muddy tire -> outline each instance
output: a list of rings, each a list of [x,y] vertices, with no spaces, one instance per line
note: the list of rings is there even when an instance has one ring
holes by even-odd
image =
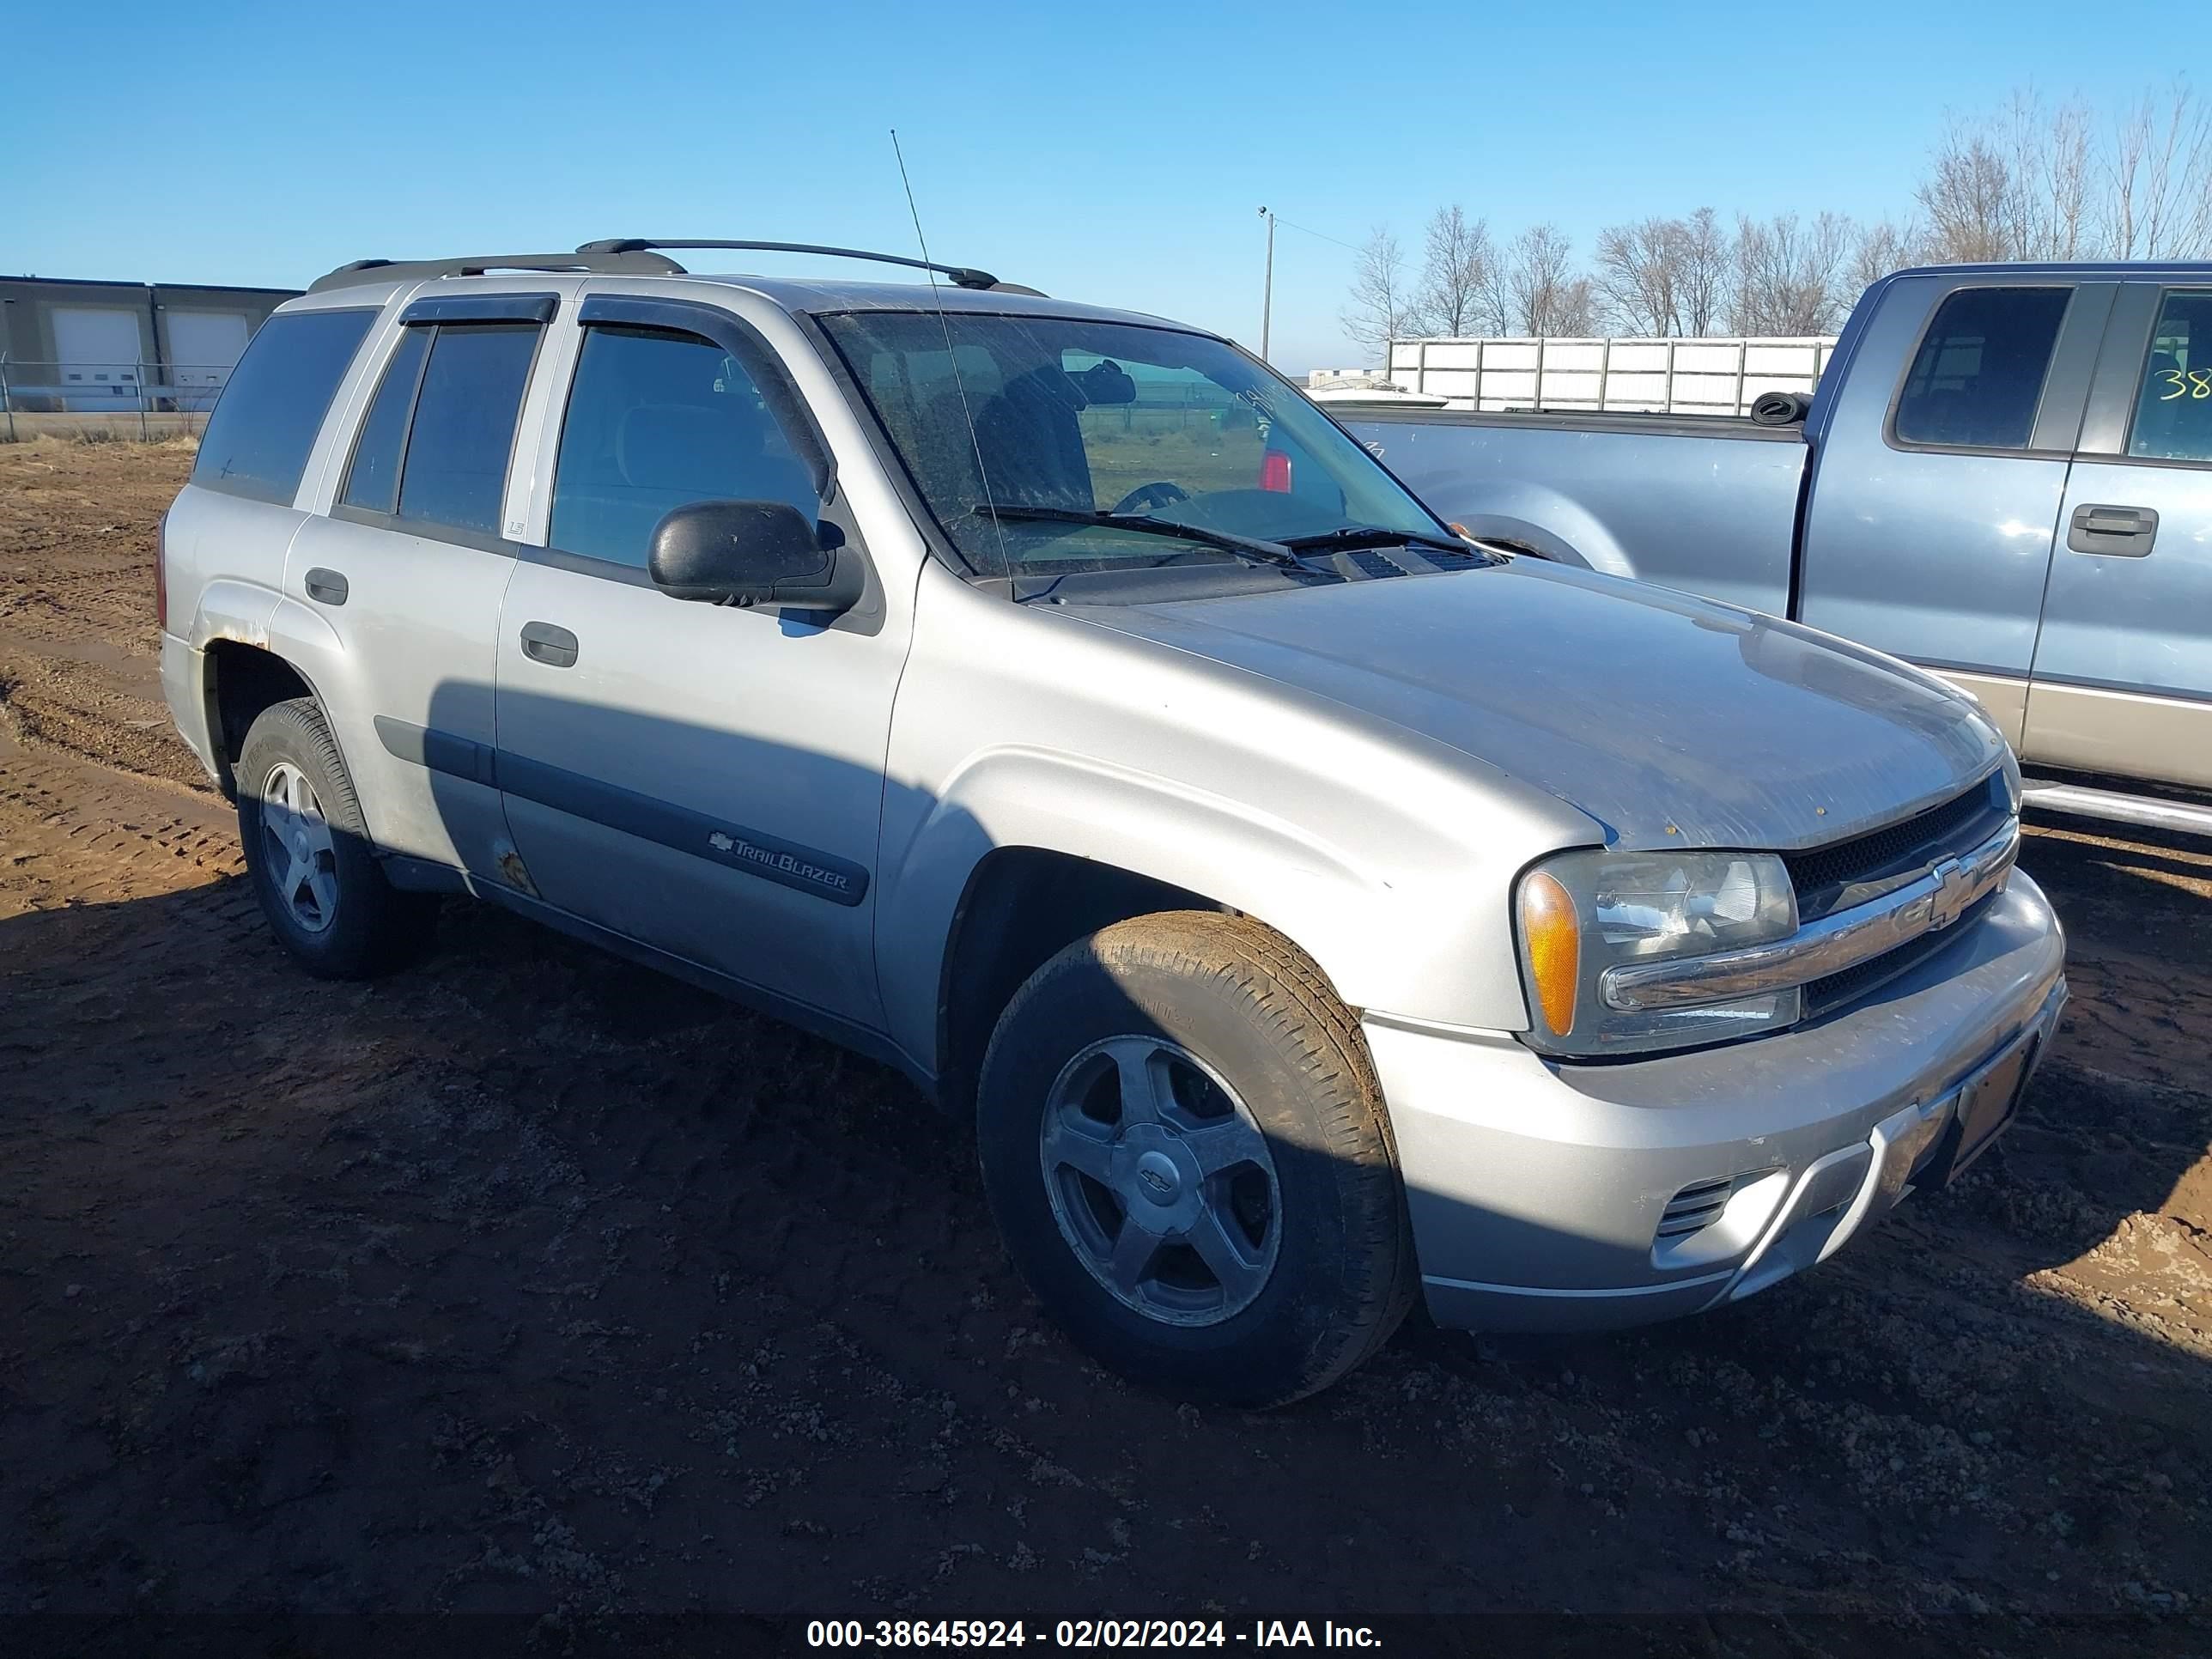
[[[247,872],[273,933],[302,968],[321,978],[355,979],[374,976],[411,960],[426,947],[434,930],[437,901],[434,896],[398,891],[389,884],[373,852],[352,785],[318,705],[308,698],[275,703],[254,720],[234,764],[240,833]]]
[[[1418,1280],[1402,1188],[1385,1110],[1358,1026],[1310,958],[1263,925],[1211,913],[1176,911],[1119,922],[1066,948],[1028,980],[1004,1012],[984,1060],[978,1098],[979,1152],[988,1197],[1014,1261],[1054,1322],[1097,1361],[1133,1380],[1180,1397],[1249,1407],[1279,1405],[1322,1389],[1361,1363],[1386,1340],[1411,1305]]]

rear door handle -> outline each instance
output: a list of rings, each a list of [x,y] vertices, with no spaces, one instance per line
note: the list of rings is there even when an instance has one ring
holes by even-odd
[[[307,570],[304,579],[304,587],[308,598],[332,606],[343,605],[349,596],[349,583],[343,574],[326,568],[316,568]]]
[[[532,621],[525,624],[520,630],[520,641],[525,654],[533,659],[551,666],[565,668],[575,665],[579,653],[579,643],[576,636],[568,630],[547,623]]]
[[[2160,515],[2153,509],[2121,506],[2085,504],[2076,508],[2070,519],[2067,546],[2079,553],[2142,557],[2152,550]]]

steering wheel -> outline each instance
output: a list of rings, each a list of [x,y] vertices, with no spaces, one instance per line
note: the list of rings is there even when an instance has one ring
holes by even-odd
[[[1121,499],[1111,510],[1116,514],[1132,513],[1139,509],[1158,507],[1189,499],[1190,493],[1171,481],[1154,481],[1140,485]]]

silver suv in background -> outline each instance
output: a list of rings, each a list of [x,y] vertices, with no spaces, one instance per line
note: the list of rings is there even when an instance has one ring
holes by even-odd
[[[270,319],[233,377],[164,532],[163,676],[179,730],[237,803],[250,875],[277,938],[313,973],[370,974],[422,948],[441,892],[468,892],[781,1015],[889,1062],[976,1127],[986,1191],[1014,1261],[1055,1320],[1105,1364],[1185,1395],[1263,1405],[1320,1389],[1381,1345],[1417,1293],[1447,1326],[1628,1324],[1727,1304],[1822,1259],[1911,1190],[1947,1182],[2004,1127],[2065,997],[2059,927],[2016,857],[2019,776],[2002,735],[1966,697],[1892,659],[1733,607],[1483,549],[1455,534],[1302,393],[1227,341],[1156,319],[1057,301],[957,270],[949,286],[693,276],[643,243],[558,254],[346,267]]]

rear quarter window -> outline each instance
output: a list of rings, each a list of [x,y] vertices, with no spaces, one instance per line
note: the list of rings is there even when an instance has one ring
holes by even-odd
[[[257,500],[289,504],[295,497],[316,437],[344,374],[377,313],[373,308],[278,313],[262,325],[228,381],[202,439],[191,480],[196,484]]]
[[[1944,299],[1920,344],[1907,375],[1894,416],[1894,436],[1904,443],[1965,448],[2017,449],[2027,446],[2057,338],[2072,291],[2067,287],[1962,289]]]

